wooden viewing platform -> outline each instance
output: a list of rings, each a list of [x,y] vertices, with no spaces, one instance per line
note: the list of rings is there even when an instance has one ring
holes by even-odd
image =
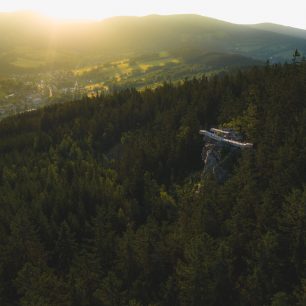
[[[219,142],[237,147],[241,148],[242,149],[248,148],[252,148],[253,144],[251,143],[243,142],[232,139],[231,140],[231,136],[233,132],[229,130],[225,130],[212,128],[210,131],[204,130],[200,130],[199,132],[200,134]],[[237,137],[237,133],[235,133],[233,137]],[[219,136],[222,135],[224,136]]]

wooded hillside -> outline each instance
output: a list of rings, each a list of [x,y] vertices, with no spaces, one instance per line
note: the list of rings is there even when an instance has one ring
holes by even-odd
[[[167,83],[155,90],[146,90],[140,93],[132,89],[96,98],[62,104],[8,118],[0,122],[0,305],[132,305],[274,305],[306,305],[306,179],[306,64],[296,65],[275,65],[207,78],[188,80],[177,86]],[[203,142],[197,131],[226,123],[239,128],[247,139],[255,144],[255,148],[241,152],[227,181],[221,185],[210,176],[201,181],[201,151]]]

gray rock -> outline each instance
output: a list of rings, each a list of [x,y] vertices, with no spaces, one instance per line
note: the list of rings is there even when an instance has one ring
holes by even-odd
[[[225,181],[226,180],[228,176],[228,172],[222,165],[223,161],[221,157],[221,151],[222,147],[218,143],[206,142],[205,146],[203,147],[202,154],[202,159],[204,163],[203,177],[204,177],[210,173],[213,174],[217,181],[221,183]]]

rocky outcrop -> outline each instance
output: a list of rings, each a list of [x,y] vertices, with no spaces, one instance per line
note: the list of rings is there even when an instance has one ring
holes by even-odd
[[[230,158],[237,152],[237,148],[231,147],[226,148],[221,144],[217,142],[214,142],[210,140],[206,140],[202,152],[202,159],[204,163],[203,178],[209,174],[211,174],[215,177],[218,182],[222,183],[229,177],[230,171],[228,164],[230,162]]]

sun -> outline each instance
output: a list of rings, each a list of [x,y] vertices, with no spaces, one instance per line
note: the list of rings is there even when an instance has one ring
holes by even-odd
[[[98,14],[96,10],[92,9],[92,7],[85,7],[84,2],[74,1],[49,1],[47,6],[42,6],[35,9],[43,14],[56,19],[63,20],[95,20],[102,19],[105,17],[101,14]]]
[[[61,0],[11,0],[0,4],[0,11],[6,12],[23,11],[31,11],[57,19],[64,20],[95,20],[107,18],[110,12],[109,7],[106,1],[90,0],[85,1]],[[106,4],[106,9],[108,10],[103,9],[103,3]]]

